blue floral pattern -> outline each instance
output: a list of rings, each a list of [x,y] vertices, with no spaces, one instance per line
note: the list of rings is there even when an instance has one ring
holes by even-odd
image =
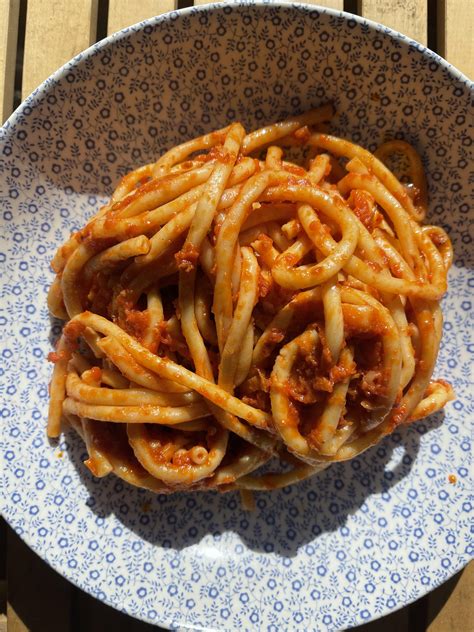
[[[387,28],[345,14],[305,6],[247,2],[174,12],[130,28],[93,46],[52,76],[25,101],[0,132],[0,186],[2,229],[0,236],[2,361],[1,366],[1,513],[34,550],[70,580],[93,595],[134,616],[170,627],[203,630],[334,630],[354,626],[407,604],[446,580],[473,557],[472,513],[473,325],[474,265],[472,241],[472,142],[467,121],[472,114],[472,84],[437,55]],[[132,488],[117,479],[95,480],[82,465],[84,445],[68,432],[55,447],[44,436],[50,369],[45,359],[59,326],[48,317],[45,296],[53,276],[48,265],[55,248],[105,200],[118,178],[181,140],[239,119],[250,128],[330,100],[338,107],[333,129],[372,149],[387,138],[405,138],[420,150],[429,176],[432,221],[447,229],[455,247],[455,259],[444,304],[445,322],[437,374],[453,382],[458,398],[445,412],[396,433],[352,462],[335,465],[314,479],[274,493],[257,494],[256,512],[244,513],[235,493],[163,496]]]

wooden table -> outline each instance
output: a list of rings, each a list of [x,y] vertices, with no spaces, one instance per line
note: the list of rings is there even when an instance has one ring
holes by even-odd
[[[193,4],[191,0],[0,0],[0,115],[3,122],[35,87],[61,65],[91,44],[107,35],[148,17]],[[0,520],[0,632],[23,632],[27,630],[53,632],[145,631],[157,629],[130,618],[106,606],[74,587],[47,566]],[[364,16],[392,27],[427,45],[469,76],[474,75],[474,0],[318,0],[309,3],[342,9]],[[474,629],[474,563],[444,585],[410,606],[358,629],[362,632],[391,631],[467,632]],[[195,0],[195,4],[205,4],[207,0]]]

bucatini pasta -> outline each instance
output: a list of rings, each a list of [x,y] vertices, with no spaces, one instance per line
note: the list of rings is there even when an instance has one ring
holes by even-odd
[[[423,225],[427,206],[427,188],[421,161],[413,147],[402,141],[385,142],[374,154],[349,141],[328,134],[324,125],[334,116],[332,107],[327,105],[247,134],[239,122],[182,144],[124,177],[106,205],[59,249],[51,263],[56,274],[48,299],[51,314],[67,321],[51,361],[55,363],[51,385],[48,435],[58,437],[62,420],[83,436],[88,452],[87,467],[98,477],[112,472],[132,484],[160,492],[211,489],[269,490],[302,480],[336,461],[353,458],[402,424],[409,423],[440,409],[454,396],[450,385],[431,378],[441,337],[442,317],[439,303],[446,289],[453,248],[441,227]],[[386,165],[395,155],[406,163],[407,184],[399,180]],[[281,472],[257,471],[275,456],[287,465]]]

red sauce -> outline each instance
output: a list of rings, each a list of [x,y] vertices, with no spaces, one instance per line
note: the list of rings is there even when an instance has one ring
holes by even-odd
[[[128,333],[138,340],[142,340],[146,333],[147,329],[149,325],[149,317],[148,313],[136,310],[127,310],[125,316],[125,328]]]
[[[267,296],[271,289],[273,284],[273,278],[270,271],[260,270],[258,278],[258,294],[259,298],[263,298]]]
[[[356,366],[353,362],[350,367],[346,367],[339,365],[337,365],[331,368],[329,376],[331,381],[334,383],[337,383],[343,381],[356,373]]]
[[[305,143],[308,141],[311,136],[311,132],[308,126],[306,125],[298,129],[293,133],[293,137],[298,140],[303,141],[301,142]]]
[[[101,368],[97,366],[93,366],[89,371],[91,377],[94,381],[99,382],[101,381],[102,377],[102,372]]]
[[[47,360],[55,364],[60,361],[68,359],[69,355],[65,350],[57,352],[55,351],[48,353]]]
[[[304,177],[306,175],[306,171],[302,168],[296,165],[290,164],[285,164],[284,166],[284,170],[296,176],[300,176]]]
[[[392,417],[391,421],[392,421],[394,427],[395,427],[404,421],[406,417],[407,413],[407,406],[405,405],[401,405],[403,406],[398,406],[393,409],[392,413]]]
[[[76,350],[78,347],[78,339],[84,331],[86,327],[82,323],[75,321],[69,321],[65,326],[63,330],[63,335],[65,336],[68,348],[71,350]]]
[[[181,451],[174,454],[172,458],[172,464],[178,467],[188,466],[192,466],[193,464],[189,451]]]
[[[191,272],[196,266],[197,261],[199,257],[199,250],[194,245],[190,243],[186,243],[182,249],[174,255],[179,269],[186,272]]]
[[[175,351],[185,358],[190,358],[190,353],[184,336],[179,336],[175,335],[171,332],[168,329],[167,321],[164,321],[158,324],[157,331],[159,339],[159,343],[164,345],[168,347],[171,351]]]

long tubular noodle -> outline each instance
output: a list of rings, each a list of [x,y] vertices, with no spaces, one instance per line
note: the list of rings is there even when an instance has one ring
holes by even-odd
[[[122,275],[120,281],[129,293],[130,300],[135,304],[142,293],[152,286],[159,284],[163,280],[177,272],[177,262],[173,259],[166,261],[169,248],[159,258],[141,269],[135,277],[131,277],[132,265],[128,266]]]
[[[180,271],[179,292],[180,311],[183,330],[198,374],[213,382],[214,378],[207,351],[199,328],[195,310],[195,299],[194,295],[195,283],[195,270],[193,266],[190,270]],[[217,168],[211,177],[206,202],[205,230],[198,224],[184,246],[182,251],[197,249],[207,241],[206,234],[216,210],[219,198],[230,175],[243,134],[243,128],[239,126],[230,128],[224,147],[228,152],[227,157],[221,169]],[[253,429],[247,427],[228,411],[222,410],[215,405],[210,404],[210,408],[216,419],[224,429],[230,430],[254,444],[267,449],[272,449],[272,443],[262,439]],[[236,270],[240,274],[240,267]]]
[[[308,141],[308,144],[321,148],[339,157],[343,156],[351,159],[357,157],[378,179],[383,184],[392,192],[394,196],[413,218],[418,221],[422,220],[424,216],[416,209],[411,199],[406,190],[403,186],[387,167],[370,152],[355,144],[343,139],[326,134],[315,133]]]
[[[344,341],[344,326],[341,296],[336,279],[333,278],[322,284],[321,289],[321,293],[324,311],[325,332],[326,340],[331,356],[332,362],[337,363]]]
[[[329,256],[318,263],[296,268],[289,267],[296,263],[291,248],[280,256],[272,269],[272,275],[279,284],[284,287],[303,289],[323,283],[338,273],[344,266],[352,255],[357,244],[358,234],[357,226],[349,214],[345,214],[341,209],[325,196],[320,199],[315,194],[314,202],[318,201],[318,206],[322,208],[327,215],[338,222],[343,236]],[[308,204],[302,204],[298,210],[298,216],[308,236],[317,248],[319,242],[319,234],[322,229],[321,224],[314,210]]]
[[[239,236],[239,246],[248,246],[258,239],[262,233],[266,234],[267,230],[267,225],[263,224],[258,225],[241,232]]]
[[[275,146],[270,146],[267,151],[265,161],[265,167],[268,169],[278,170],[282,169],[282,161],[283,151],[281,147]]]
[[[113,467],[109,459],[94,439],[93,426],[94,422],[88,419],[84,418],[81,421],[83,437],[89,457],[84,463],[93,474],[97,477],[103,477],[113,471]]]
[[[291,244],[290,240],[286,236],[282,231],[279,225],[275,222],[269,222],[266,226],[268,235],[281,252],[289,248]]]
[[[357,438],[344,444],[338,451],[337,456],[338,460],[347,460],[353,458],[377,442],[399,425],[406,422],[422,399],[427,388],[433,371],[441,335],[441,324],[442,320],[440,307],[421,302],[417,307],[416,317],[420,338],[420,347],[419,370],[413,379],[408,390],[394,409],[382,424]]]
[[[133,235],[139,235],[145,232],[149,235],[153,234],[163,225],[190,205],[196,202],[204,189],[202,184],[183,193],[177,197],[151,210],[145,211],[139,214],[129,218],[107,218],[92,225],[90,231],[92,237],[96,239],[100,238],[111,237],[118,239],[125,239]]]
[[[301,458],[308,459],[311,453],[311,449],[307,441],[301,434],[298,428],[298,418],[297,413],[287,394],[287,383],[290,378],[292,369],[301,348],[314,350],[319,342],[319,335],[315,329],[309,329],[291,341],[281,349],[273,368],[271,378],[271,389],[270,393],[273,418],[278,431],[283,441],[290,451]]]
[[[234,381],[236,387],[241,385],[246,378],[252,365],[252,360],[254,344],[254,328],[253,323],[250,323],[244,335],[238,360],[238,364]]]
[[[68,314],[64,305],[61,287],[61,280],[59,276],[56,276],[51,285],[49,289],[48,294],[47,301],[48,309],[53,316],[62,320],[68,320]]]
[[[254,347],[252,362],[254,366],[261,366],[270,355],[278,343],[282,341],[287,330],[288,329],[299,306],[311,302],[321,302],[321,288],[315,288],[315,289],[300,293],[297,297],[279,310],[260,337]]]
[[[155,342],[157,329],[164,320],[164,315],[163,306],[159,290],[156,288],[151,288],[147,293],[147,309],[148,321],[145,334],[143,338],[143,343],[147,348],[152,349]]]
[[[239,291],[241,276],[242,260],[241,253],[241,249],[237,243],[235,246],[235,254],[233,260],[233,267],[231,275],[231,282],[230,286],[233,302]],[[219,342],[219,349],[221,350],[224,343],[223,338]]]
[[[64,304],[69,317],[70,318],[83,311],[83,307],[81,294],[83,293],[84,287],[78,280],[79,274],[94,253],[93,250],[87,243],[83,243],[77,248],[68,260],[64,269],[61,279],[61,287]]]
[[[90,235],[94,238],[102,238],[113,237],[122,239],[134,234],[140,234],[144,232],[144,226],[147,234],[153,234],[161,226],[171,219],[178,213],[184,210],[188,205],[198,201],[205,186],[201,183],[171,200],[153,209],[143,211],[131,217],[124,218],[118,217],[107,217],[91,225],[89,229]],[[239,164],[235,165],[234,169],[229,180],[229,188],[224,191],[218,205],[218,209],[226,209],[234,202],[240,190],[240,182],[252,175],[256,168],[255,161],[249,158],[245,158]],[[210,168],[206,173],[212,172]]]
[[[311,161],[309,173],[309,177],[312,185],[318,185],[325,175],[330,172],[330,156],[327,154],[320,154]]]
[[[350,378],[349,376],[342,381],[336,384],[332,392],[329,396],[323,413],[316,423],[315,427],[311,432],[311,439],[312,443],[317,445],[320,453],[325,455],[332,454],[333,446],[330,444],[336,432],[345,407],[347,391],[349,386]],[[353,361],[353,355],[351,349],[347,347],[341,352],[341,366],[345,368],[349,368]]]
[[[296,465],[289,472],[279,473],[271,473],[258,476],[249,474],[238,479],[231,488],[258,491],[269,491],[279,489],[296,483],[304,480],[325,469],[329,465],[326,463],[321,463],[314,465],[301,463]]]
[[[61,420],[63,404],[66,392],[67,367],[70,355],[64,334],[62,334],[58,342],[56,349],[57,358],[54,367],[49,389],[50,393],[47,432],[49,437],[55,438],[59,436],[61,431]]]
[[[440,287],[427,283],[420,283],[416,280],[410,281],[387,275],[384,271],[379,272],[354,254],[344,265],[344,270],[348,273],[354,276],[363,282],[383,292],[389,292],[395,294],[405,294],[423,299],[438,300],[444,293],[446,285],[445,279]],[[329,256],[337,246],[337,242],[333,239],[329,233],[325,232],[320,233],[315,231],[312,235],[314,239],[318,238],[318,247],[324,255]],[[274,201],[284,199],[288,194],[286,187],[276,187],[272,190],[268,189],[265,195],[266,199]],[[357,227],[357,222],[354,217],[354,223]]]
[[[258,203],[255,208],[250,208],[249,210],[250,214],[245,221],[241,229],[242,232],[252,228],[257,225],[275,221],[276,222],[283,220],[290,220],[296,216],[297,210],[295,204],[262,204]]]
[[[137,184],[152,177],[153,163],[144,165],[125,175],[121,180],[111,196],[111,200],[112,204],[120,200],[121,200],[135,188]]]
[[[130,381],[125,378],[121,373],[114,369],[109,367],[103,366],[101,370],[101,380],[105,385],[109,386],[114,389],[119,389],[128,388],[130,385]],[[103,364],[104,364],[108,361],[105,357]]]
[[[400,334],[389,310],[371,295],[352,288],[343,288],[341,295],[342,300],[349,303],[353,301],[357,304],[366,304],[375,309],[378,321],[378,326],[381,330],[380,334],[383,348],[383,361],[382,370],[385,377],[385,394],[381,399],[380,408],[376,408],[374,412],[368,415],[367,426],[378,425],[385,417],[394,404],[399,391],[402,365],[402,354],[400,346]]]
[[[179,174],[154,179],[144,184],[122,200],[113,205],[106,215],[99,222],[99,226],[102,222],[105,226],[117,217],[123,219],[132,217],[144,212],[149,211],[172,200],[180,195],[193,189],[207,180],[214,166],[212,161],[191,171]]]
[[[228,331],[232,317],[233,308],[232,301],[232,285],[231,280],[234,255],[239,233],[243,223],[252,205],[268,186],[284,182],[289,177],[283,172],[278,172],[264,171],[264,172],[251,177],[243,187],[236,201],[227,214],[219,232],[215,249],[216,253],[216,280],[214,290],[214,298],[213,309],[216,320],[217,333],[220,349]]]
[[[245,133],[244,128],[238,123],[230,126],[222,149],[222,153],[217,160],[217,163],[206,184],[206,186],[198,203],[197,210],[188,232],[185,243],[183,247],[183,251],[186,255],[186,250],[199,250],[203,241],[209,230],[217,209],[218,204],[221,197],[229,180]]]
[[[392,317],[398,329],[400,336],[400,348],[402,356],[402,372],[400,378],[400,386],[403,390],[413,377],[416,369],[416,361],[415,354],[409,332],[409,326],[404,308],[399,297],[391,300],[388,306]]]
[[[209,280],[213,281],[215,275],[214,271],[215,261],[215,253],[214,248],[207,237],[203,240],[199,261],[205,273]]]
[[[205,277],[200,276],[197,281],[195,293],[194,308],[197,324],[201,335],[206,342],[215,346],[217,345],[217,337],[214,323],[211,319],[212,288],[208,287]]]
[[[122,426],[123,433],[115,427],[113,436],[105,423],[90,421],[88,429],[90,440],[94,445],[100,444],[103,457],[111,464],[113,473],[120,478],[132,485],[145,488],[158,493],[170,493],[170,488],[162,482],[149,474],[136,459],[132,449],[127,440],[125,426]],[[83,439],[85,439],[82,422],[75,415],[64,415],[70,424]]]
[[[166,460],[158,461],[154,458],[153,442],[149,439],[147,427],[143,424],[135,424],[127,426],[127,435],[136,457],[143,467],[156,478],[170,485],[190,485],[210,476],[218,466],[225,455],[228,438],[228,432],[221,428],[214,428],[214,434],[208,433],[208,445],[207,456],[198,460],[202,463],[192,463],[192,450],[196,450],[195,446],[190,450],[191,454],[182,454],[189,459],[184,468],[179,463],[175,464]],[[181,436],[185,437],[186,433]]]
[[[114,338],[144,367],[155,373],[163,379],[169,380],[196,391],[211,402],[233,414],[244,419],[250,424],[258,428],[267,428],[271,422],[271,415],[246,404],[237,398],[232,396],[216,385],[170,360],[152,354],[133,338],[115,324],[100,316],[89,312],[84,312],[70,321],[91,328],[105,336],[110,336]]]
[[[230,128],[230,126],[221,129],[191,140],[174,147],[161,156],[155,164],[154,169],[154,176],[158,177],[170,169],[175,165],[185,160],[192,153],[215,147],[223,142]]]
[[[374,232],[374,240],[383,252],[390,266],[392,273],[395,273],[398,277],[409,280],[416,280],[413,272],[400,253],[394,246],[389,239],[387,234],[377,228]]]
[[[452,244],[443,228],[419,224],[427,209],[427,188],[421,161],[414,148],[402,141],[388,141],[373,154],[352,143],[320,131],[335,112],[330,104],[247,134],[239,122],[184,143],[124,176],[107,204],[59,248],[51,263],[56,275],[48,294],[48,307],[54,316],[68,321],[51,360],[55,363],[50,388],[48,436],[59,437],[63,419],[82,436],[88,453],[85,465],[98,478],[111,473],[134,485],[162,493],[184,490],[241,490],[245,503],[252,504],[252,491],[277,489],[304,479],[335,462],[353,458],[401,425],[413,422],[439,410],[455,396],[448,382],[431,379],[443,330],[439,302],[447,288],[447,274],[453,259]],[[399,153],[408,167],[411,186],[404,186],[382,162]],[[276,455],[292,469],[259,475],[256,470]],[[284,154],[284,147],[302,148],[300,164],[292,163]],[[80,337],[91,349],[76,347]]]
[[[440,226],[423,226],[421,229],[423,233],[429,237],[438,250],[443,261],[446,272],[448,271],[452,264],[453,260],[453,247],[448,235],[446,233]]]
[[[217,486],[223,486],[232,485],[238,479],[253,471],[268,462],[272,455],[254,446],[250,445],[245,447],[245,449],[239,452],[236,457],[232,459],[231,463],[225,465],[221,465],[217,470],[215,476],[211,481]]]
[[[71,356],[70,362],[72,367],[80,374],[90,370],[92,365],[90,363],[83,355],[77,352],[73,352]],[[103,374],[103,369],[101,369],[101,374]],[[126,385],[128,388],[128,380]],[[68,368],[69,371],[69,365]]]
[[[455,394],[450,384],[442,380],[435,380],[430,383],[425,393],[423,398],[417,405],[406,421],[410,423],[426,417],[432,413],[441,409],[450,401],[455,400]]]
[[[259,266],[255,257],[249,248],[242,248],[242,268],[239,295],[233,318],[221,356],[218,381],[219,386],[229,392],[233,392],[236,372],[239,365],[239,350],[242,346],[248,330],[253,309],[257,299]]]
[[[89,404],[67,397],[64,401],[63,408],[66,413],[74,414],[80,416],[102,421],[122,423],[149,423],[167,425],[172,425],[201,418],[209,415],[209,411],[205,403],[190,404],[189,406],[174,406],[144,405],[134,406],[112,405],[101,405]]]
[[[394,227],[400,242],[401,250],[406,260],[411,266],[415,273],[422,275],[424,271],[424,267],[413,232],[413,228],[417,225],[400,203],[377,179],[370,175],[350,173],[338,183],[338,189],[343,195],[352,189],[361,189],[370,193],[378,204],[382,207],[389,217]]]
[[[167,391],[171,393],[179,393],[188,392],[187,388],[168,380],[161,379],[157,375],[141,366],[125,348],[113,337],[105,336],[99,341],[99,345],[102,350],[110,360],[127,379],[143,387],[158,391]]]
[[[84,275],[86,280],[91,279],[93,275],[104,269],[131,258],[142,255],[146,255],[149,251],[151,246],[149,239],[143,235],[140,235],[119,243],[103,251],[89,259],[84,266]]]
[[[309,111],[301,115],[290,118],[283,122],[274,124],[260,129],[247,135],[244,140],[242,146],[242,153],[248,154],[263,146],[278,140],[293,133],[300,128],[307,125],[313,125],[330,120],[334,114],[334,107],[329,104]]]
[[[425,218],[428,207],[428,197],[427,184],[423,166],[418,152],[407,142],[400,140],[392,140],[380,145],[374,153],[375,157],[385,163],[387,157],[395,153],[399,153],[405,156],[408,160],[410,164],[410,176],[411,182],[416,188],[416,202],[415,207],[417,212],[415,218],[419,221]]]
[[[127,406],[153,405],[170,407],[177,406],[184,406],[196,403],[203,400],[198,395],[190,391],[185,393],[181,393],[159,392],[148,389],[140,388],[112,388],[93,386],[86,383],[76,374],[69,371],[66,382],[66,391],[68,396],[79,401],[90,404],[99,405]]]

